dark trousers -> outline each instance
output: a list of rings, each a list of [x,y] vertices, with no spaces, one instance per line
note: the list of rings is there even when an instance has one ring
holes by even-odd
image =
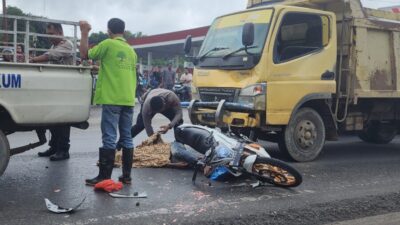
[[[59,126],[61,127],[57,127],[50,129],[51,134],[51,138],[49,144],[50,147],[62,152],[68,152],[69,150],[70,144],[69,146],[70,140],[70,131],[71,127],[69,126]]]
[[[142,115],[142,108],[137,118],[136,124],[133,126],[131,130],[132,138],[136,137],[139,133],[143,131],[145,128]],[[171,109],[168,109],[163,112],[161,112],[161,114],[168,118],[171,122],[173,120],[175,116],[175,112]],[[183,124],[183,120],[181,120],[175,125],[174,129],[180,125]]]

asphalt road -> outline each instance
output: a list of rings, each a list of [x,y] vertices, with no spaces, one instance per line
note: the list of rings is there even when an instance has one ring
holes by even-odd
[[[148,199],[114,199],[104,193],[94,192],[93,189],[84,185],[84,179],[97,176],[97,150],[101,143],[99,124],[99,113],[95,109],[91,118],[92,126],[86,131],[73,129],[71,139],[71,159],[61,162],[51,162],[45,158],[37,158],[37,152],[45,150],[46,146],[12,157],[8,168],[0,180],[0,224],[9,225],[20,224],[196,224],[329,224],[385,214],[392,215],[400,210],[400,137],[392,143],[384,146],[365,144],[355,137],[344,137],[338,142],[327,143],[321,156],[314,162],[297,164],[293,164],[303,175],[303,184],[295,189],[284,189],[271,186],[266,186],[254,189],[250,187],[252,180],[242,179],[226,183],[212,182],[210,187],[207,178],[201,177],[195,187],[191,182],[192,171],[171,169],[133,169],[134,185],[124,187],[124,192],[147,191]],[[76,213],[68,215],[58,215],[47,212],[43,198],[48,198],[61,206],[72,207],[86,196],[86,201]],[[16,146],[34,141],[34,135],[30,133],[17,133],[9,136],[11,145]],[[275,144],[266,143],[267,150],[275,157],[282,158]],[[163,118],[157,117],[154,122],[158,127],[167,121]],[[113,178],[117,179],[121,173],[121,169],[114,169]],[[135,139],[136,145],[146,137],[143,133]],[[379,220],[379,224],[385,224],[385,216],[381,216]],[[172,134],[166,134],[165,140],[172,141]]]

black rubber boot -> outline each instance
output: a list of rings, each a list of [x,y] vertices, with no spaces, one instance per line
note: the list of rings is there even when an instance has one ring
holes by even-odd
[[[48,150],[41,152],[38,153],[38,156],[41,157],[49,157],[56,153],[57,151],[57,146],[55,138],[52,136],[49,142],[49,144],[50,148]]]
[[[133,149],[129,149],[123,148],[122,157],[122,176],[119,177],[119,181],[120,181],[125,184],[131,184],[132,182],[131,176],[131,172],[133,160]]]
[[[69,151],[70,146],[69,144],[61,148],[59,148],[56,152],[56,153],[51,156],[50,155],[50,160],[53,161],[58,161],[65,160],[70,158]]]
[[[86,179],[86,185],[93,186],[102,181],[109,179],[111,179],[112,172],[114,164],[115,156],[115,149],[108,149],[100,148],[99,151],[99,172],[98,176],[92,179]]]
[[[42,152],[38,152],[38,156],[41,157],[49,157],[55,154],[57,150],[55,149],[57,148],[51,147],[47,150]]]
[[[69,153],[67,152],[63,152],[57,151],[56,153],[51,156],[50,155],[50,160],[53,161],[60,161],[65,160],[70,158]]]

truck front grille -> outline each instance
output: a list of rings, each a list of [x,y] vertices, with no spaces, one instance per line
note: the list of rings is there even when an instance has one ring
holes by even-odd
[[[230,88],[198,88],[198,89],[200,96],[201,101],[206,102],[217,102],[222,100],[226,100],[228,102],[234,102],[239,93],[240,89]]]

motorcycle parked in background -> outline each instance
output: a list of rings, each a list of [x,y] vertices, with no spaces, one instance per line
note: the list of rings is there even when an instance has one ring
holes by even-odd
[[[140,75],[138,77],[137,83],[136,96],[139,102],[139,103],[143,103],[143,99],[142,98],[143,94],[147,92],[147,88],[148,84],[147,80]]]
[[[173,92],[177,95],[181,102],[190,102],[191,100],[189,90],[183,83],[179,82],[180,83],[175,83],[175,85],[173,87]]]

